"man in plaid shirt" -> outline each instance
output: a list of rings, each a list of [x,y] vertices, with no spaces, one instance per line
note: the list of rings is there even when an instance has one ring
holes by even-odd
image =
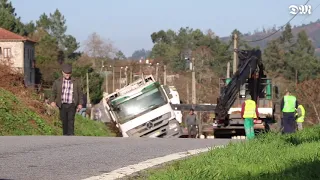
[[[72,70],[72,66],[69,64],[63,64],[62,67],[62,74],[63,76],[55,81],[52,88],[51,105],[51,106],[56,107],[58,107],[60,112],[60,118],[62,122],[63,126],[63,135],[74,135],[74,124],[75,116],[76,112],[80,110],[82,108],[83,98],[82,100],[83,94],[81,88],[81,86],[77,79],[71,77]]]

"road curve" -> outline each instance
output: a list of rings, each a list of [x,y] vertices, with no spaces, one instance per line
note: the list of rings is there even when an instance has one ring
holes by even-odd
[[[126,166],[150,159],[178,152],[226,144],[230,141],[237,141],[226,139],[174,139],[128,138],[88,137],[70,136],[71,137],[59,136],[17,136],[15,137],[0,137],[0,179],[13,180],[34,180],[38,179],[45,180],[74,180],[78,180],[102,174]]]

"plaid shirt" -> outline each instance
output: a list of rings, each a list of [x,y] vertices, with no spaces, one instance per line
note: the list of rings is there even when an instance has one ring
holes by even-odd
[[[62,88],[62,95],[61,99],[62,101],[60,102],[69,104],[73,103],[73,84],[71,80],[69,80],[63,79]]]

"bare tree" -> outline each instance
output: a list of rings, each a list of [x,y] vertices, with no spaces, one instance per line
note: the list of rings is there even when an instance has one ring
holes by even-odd
[[[95,32],[91,34],[85,42],[85,52],[88,56],[93,58],[93,67],[96,67],[96,59],[111,59],[115,57],[115,53],[118,51],[114,48],[112,41],[108,39],[107,40],[102,38],[100,35]]]

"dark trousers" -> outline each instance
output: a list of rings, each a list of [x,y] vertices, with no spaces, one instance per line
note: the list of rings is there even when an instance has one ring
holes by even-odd
[[[74,123],[76,111],[76,107],[75,104],[62,104],[60,110],[60,118],[62,122],[63,128],[63,135],[74,135]]]
[[[197,133],[196,125],[187,125],[188,134],[188,138],[195,138],[195,137]]]
[[[296,127],[295,114],[294,112],[290,113],[284,112],[283,114],[282,123],[283,129],[283,133],[294,133],[296,131]]]

